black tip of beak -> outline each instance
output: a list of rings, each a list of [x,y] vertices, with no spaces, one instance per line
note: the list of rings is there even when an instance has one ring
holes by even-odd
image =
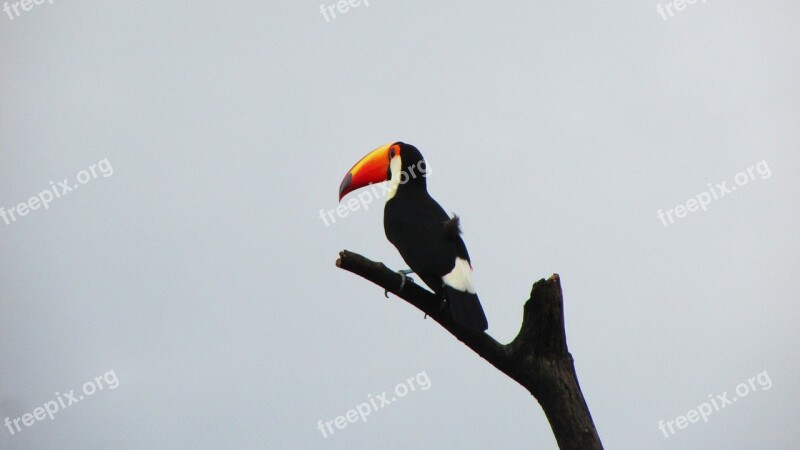
[[[339,190],[339,198],[340,202],[343,197],[343,193],[344,193],[351,183],[352,178],[352,174],[348,173],[341,183]]]

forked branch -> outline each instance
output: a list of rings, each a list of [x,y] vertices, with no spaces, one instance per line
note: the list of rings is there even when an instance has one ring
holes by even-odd
[[[336,263],[338,267],[358,275],[391,292],[425,313],[481,357],[524,387],[535,397],[542,407],[553,431],[560,449],[602,449],[602,445],[579,385],[572,357],[568,350],[566,339],[562,292],[558,275],[537,281],[532,288],[529,300],[525,303],[521,329],[515,339],[508,344],[501,344],[484,332],[475,331],[461,326],[450,317],[448,311],[439,307],[440,301],[434,294],[414,283],[406,283],[400,291],[402,277],[381,263],[372,261],[360,255],[344,250],[340,254]]]

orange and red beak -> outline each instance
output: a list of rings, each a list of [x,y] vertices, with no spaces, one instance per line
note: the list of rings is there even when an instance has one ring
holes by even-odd
[[[400,146],[395,143],[389,143],[374,150],[368,154],[359,161],[348,171],[340,185],[339,192],[339,201],[348,193],[370,184],[379,183],[388,180],[389,165],[392,157],[399,156],[400,152]]]

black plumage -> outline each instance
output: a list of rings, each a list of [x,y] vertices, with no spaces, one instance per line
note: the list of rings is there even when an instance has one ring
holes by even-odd
[[[465,326],[483,331],[489,327],[477,294],[444,284],[443,277],[451,272],[456,265],[457,257],[470,262],[466,245],[461,237],[460,222],[458,216],[449,217],[445,210],[430,196],[427,190],[424,159],[416,147],[403,143],[397,143],[400,147],[401,169],[407,174],[401,177],[404,182],[398,185],[394,196],[387,201],[384,212],[384,229],[387,238],[398,250],[404,260],[420,279],[438,295],[447,300],[451,314],[455,320]],[[392,175],[390,166],[388,177],[391,181]]]

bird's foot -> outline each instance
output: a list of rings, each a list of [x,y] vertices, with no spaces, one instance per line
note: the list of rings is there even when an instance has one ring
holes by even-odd
[[[407,281],[414,282],[413,278],[406,275],[413,273],[413,270],[407,269],[406,269],[396,271],[401,277],[401,283],[399,289],[396,291],[398,292],[402,291]],[[385,297],[388,298],[389,289],[384,292]]]
[[[402,291],[407,281],[414,282],[413,278],[412,278],[406,275],[413,273],[414,273],[413,270],[407,269],[403,270],[399,270],[398,272],[401,276],[401,282],[400,287],[397,292]]]
[[[447,302],[446,298],[441,298],[443,299],[440,299],[439,311],[437,312],[440,314],[444,311],[447,306]],[[424,317],[426,320],[428,316],[427,312],[424,316]]]

